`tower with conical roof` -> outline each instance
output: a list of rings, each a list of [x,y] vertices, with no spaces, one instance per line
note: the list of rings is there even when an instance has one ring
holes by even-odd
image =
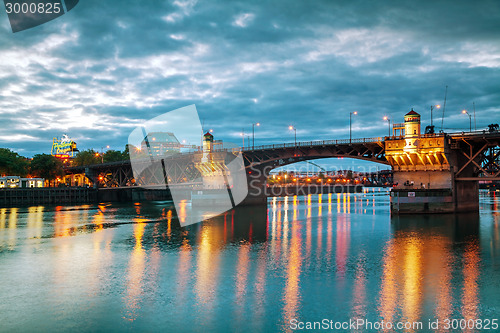
[[[405,143],[404,151],[416,151],[419,147],[419,142],[421,127],[420,115],[416,112],[412,108],[410,112],[409,112],[404,116],[405,134]]]
[[[201,162],[204,163],[208,162],[212,162],[212,155],[214,138],[212,134],[210,132],[206,132],[203,137],[203,145],[202,150],[203,148],[203,154]]]
[[[410,112],[409,112],[404,116],[405,130],[405,138],[416,138],[420,137],[421,129],[421,123],[420,116],[421,115],[416,112],[412,108]]]

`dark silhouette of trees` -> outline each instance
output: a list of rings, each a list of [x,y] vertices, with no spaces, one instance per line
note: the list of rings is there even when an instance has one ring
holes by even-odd
[[[10,150],[6,148],[0,148],[0,174],[3,175],[22,176],[26,176],[28,172],[28,168],[29,162],[25,157],[21,156],[17,153]]]
[[[43,178],[50,181],[60,177],[64,176],[63,163],[60,159],[48,154],[37,154],[32,158],[30,165],[30,175],[36,177]]]
[[[78,152],[78,153],[74,159],[72,164],[75,166],[79,166],[95,164],[101,163],[101,155],[92,149],[87,149],[89,150],[85,150]]]

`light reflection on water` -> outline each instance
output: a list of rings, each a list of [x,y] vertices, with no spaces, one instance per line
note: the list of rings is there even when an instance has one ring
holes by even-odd
[[[131,205],[102,204],[97,206],[0,208],[0,330],[87,330],[93,328],[116,330],[135,329],[178,331],[231,331],[250,330],[263,331],[288,330],[290,320],[319,321],[325,318],[340,321],[359,318],[375,321],[423,321],[452,318],[498,318],[500,314],[499,288],[497,278],[500,268],[500,214],[497,196],[481,192],[481,214],[389,217],[387,190],[367,189],[361,194],[331,194],[269,199],[268,207],[241,207],[203,223],[180,229],[175,211],[169,204],[138,203]]]

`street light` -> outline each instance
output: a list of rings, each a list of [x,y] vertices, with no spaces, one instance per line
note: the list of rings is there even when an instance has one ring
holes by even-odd
[[[294,130],[295,134],[295,147],[297,147],[297,135],[296,128],[294,126],[290,125],[289,128],[289,130]]]
[[[433,110],[434,108],[439,109],[440,107],[440,105],[432,105],[430,106],[431,116],[431,127],[433,124]]]
[[[470,124],[470,132],[472,131],[472,127],[471,116],[467,111],[468,110],[463,109],[465,110],[462,110],[462,113],[467,115],[469,116]]]
[[[355,112],[350,112],[349,124],[349,128],[350,142],[351,144],[352,138],[352,129],[351,124],[352,118],[352,114],[357,115],[357,111],[353,111]]]
[[[253,123],[252,126],[252,150],[254,150],[254,143],[255,133],[255,129],[254,131],[255,126],[260,126],[260,123]]]
[[[100,153],[101,157],[101,163],[103,163],[104,150],[104,146],[102,146],[101,149],[101,155]],[[106,149],[108,149],[111,147],[108,145],[107,144]],[[97,153],[96,156],[99,156]]]
[[[242,149],[244,149],[245,145],[245,139],[244,141],[245,136],[244,129],[241,130],[243,131],[239,134],[242,136],[242,141],[243,139],[242,144]]]
[[[99,154],[97,151],[95,154],[95,157],[97,157],[101,156],[101,163],[103,163],[103,153]]]
[[[389,117],[388,116],[384,116],[383,120],[384,120],[388,121],[388,130],[389,136],[391,136],[390,125],[391,121]]]

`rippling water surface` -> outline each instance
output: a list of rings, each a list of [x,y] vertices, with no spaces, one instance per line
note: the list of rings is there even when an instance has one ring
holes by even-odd
[[[500,213],[498,196],[481,191],[481,209],[479,214],[390,217],[387,189],[374,188],[359,194],[337,194],[269,199],[267,207],[241,207],[204,223],[178,228],[176,212],[168,203],[105,204],[55,207],[0,208],[0,331],[117,331],[126,330],[188,332],[261,331],[289,331],[293,321],[319,321],[326,319],[342,322],[359,318],[374,322],[424,322],[449,318],[500,319]]]

